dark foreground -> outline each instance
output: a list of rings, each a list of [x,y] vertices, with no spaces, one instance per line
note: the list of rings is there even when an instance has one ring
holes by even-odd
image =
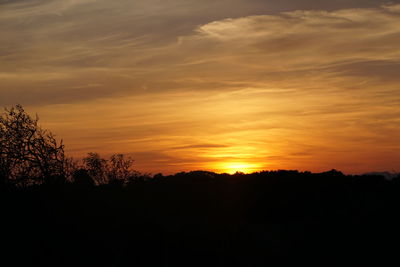
[[[4,188],[1,193],[1,266],[85,266],[172,266],[293,266],[301,264],[307,266],[399,266],[400,262],[400,215],[400,179],[387,180],[379,176],[345,176],[335,171],[319,174],[280,171],[259,173],[248,175],[221,175],[205,172],[183,173],[167,177],[159,176],[149,179],[138,179],[125,186],[116,185],[91,186],[73,183],[37,186],[23,189]]]

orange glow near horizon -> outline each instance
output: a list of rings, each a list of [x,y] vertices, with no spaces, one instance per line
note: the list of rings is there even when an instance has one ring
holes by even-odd
[[[224,173],[233,174],[237,172],[248,173],[250,173],[262,170],[263,169],[260,169],[258,164],[254,164],[239,162],[228,162],[226,163],[220,163],[216,165],[216,171]]]
[[[0,56],[0,107],[21,103],[30,114],[39,114],[41,125],[63,139],[68,155],[78,159],[90,152],[97,152],[104,157],[117,153],[127,154],[135,160],[134,165],[137,170],[148,173],[173,173],[200,169],[231,173],[259,171],[265,169],[293,169],[313,171],[339,170],[349,174],[373,171],[400,171],[400,77],[398,73],[400,66],[400,4],[364,4],[357,0],[325,2],[310,1],[291,0],[279,1],[236,0],[228,6],[227,1],[141,0],[134,1],[80,0],[37,1],[33,4],[22,1],[0,1],[0,33],[2,44]]]

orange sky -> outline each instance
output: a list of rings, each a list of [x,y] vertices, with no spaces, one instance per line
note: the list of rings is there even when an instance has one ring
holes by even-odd
[[[38,113],[42,125],[64,139],[68,154],[78,159],[88,152],[98,152],[104,156],[114,153],[124,153],[133,156],[138,171],[167,173],[203,169],[222,172],[247,171],[266,169],[292,169],[322,171],[334,168],[349,173],[389,170],[400,171],[400,5],[394,1],[390,4],[380,1],[338,1],[334,4],[317,1],[293,1],[225,0],[114,1],[96,0],[23,0],[19,1],[0,1],[0,104],[5,107],[19,102],[31,113]]]

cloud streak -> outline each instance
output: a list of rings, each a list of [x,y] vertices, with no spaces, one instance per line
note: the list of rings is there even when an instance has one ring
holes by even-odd
[[[321,170],[333,164],[349,171],[361,171],[384,164],[375,158],[399,157],[397,137],[400,133],[400,100],[398,71],[400,63],[400,4],[383,4],[379,1],[338,1],[325,7],[319,1],[300,1],[304,10],[291,10],[295,3],[289,0],[278,3],[253,0],[249,1],[172,1],[37,0],[33,1],[0,1],[0,81],[0,106],[19,102],[42,114],[44,123],[69,141],[71,154],[82,157],[82,147],[97,148],[101,152],[118,151],[142,156],[145,160],[140,162],[148,169],[162,161],[164,165],[151,171],[206,168],[215,170],[216,162],[243,161],[269,168],[292,168]],[[400,168],[396,162],[388,161],[384,168]],[[347,161],[362,162],[352,170]]]

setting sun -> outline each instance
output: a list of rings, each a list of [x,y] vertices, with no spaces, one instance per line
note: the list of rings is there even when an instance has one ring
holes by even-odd
[[[52,266],[56,267],[161,266],[296,266],[360,266],[372,264],[379,266],[400,266],[393,241],[400,240],[400,196],[400,0],[100,0],[0,0],[0,190],[4,228],[0,266]]]
[[[252,0],[163,1],[155,0],[36,0],[0,1],[0,108],[19,103],[31,114],[40,114],[41,127],[50,129],[64,140],[68,156],[81,160],[91,151],[107,157],[115,153],[128,155],[135,160],[135,168],[140,172],[169,174],[200,169],[232,173],[276,169],[291,169],[319,171],[335,168],[349,174],[400,169],[400,147],[398,139],[400,135],[400,77],[397,73],[400,68],[400,5],[397,0],[343,0],[331,1],[301,0],[268,1]]]
[[[233,174],[237,172],[249,173],[254,172],[260,170],[259,168],[261,168],[256,164],[247,163],[239,162],[231,162],[227,163],[223,163],[218,170],[225,173]]]

